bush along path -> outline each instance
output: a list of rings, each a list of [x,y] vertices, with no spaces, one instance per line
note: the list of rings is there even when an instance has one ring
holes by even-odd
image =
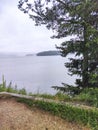
[[[82,124],[89,127],[93,130],[98,130],[98,109],[93,107],[89,107],[84,105],[84,106],[79,104],[64,102],[56,101],[48,99],[40,98],[29,96],[16,94],[5,92],[1,92],[0,95],[0,97],[8,97],[12,96],[13,97],[17,97],[17,101],[23,103],[24,103],[30,107],[36,107],[45,111],[47,111],[53,114],[54,115],[58,116],[70,122],[81,124]]]

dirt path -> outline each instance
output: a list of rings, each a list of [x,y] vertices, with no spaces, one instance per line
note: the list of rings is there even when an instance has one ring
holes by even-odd
[[[60,118],[53,116],[48,113],[39,110],[34,108],[31,110],[25,105],[17,102],[13,99],[1,99],[0,102],[0,130],[90,130],[86,128],[82,128],[79,126],[77,126],[73,124],[66,122]]]

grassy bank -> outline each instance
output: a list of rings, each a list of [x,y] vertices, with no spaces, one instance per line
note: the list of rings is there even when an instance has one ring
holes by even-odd
[[[31,93],[27,93],[26,89],[25,88],[19,89],[17,89],[17,85],[13,86],[11,81],[7,86],[6,81],[6,79],[5,81],[3,77],[2,82],[0,85],[0,92],[7,92],[19,94],[33,96],[33,97],[37,97],[41,98],[50,99],[58,101],[70,102],[84,104],[89,106],[98,107],[98,91],[97,87],[96,89],[89,88],[91,89],[86,89],[79,94],[80,95],[75,95],[72,97],[66,94],[59,92],[58,92],[54,95],[48,94],[44,94],[46,93],[42,94],[38,93],[34,94],[30,92]]]
[[[35,94],[29,93],[28,95],[35,97],[39,97],[43,99],[51,99],[55,101],[53,102],[48,102],[44,100],[34,100],[23,98],[17,98],[17,101],[20,102],[24,103],[30,107],[36,107],[45,111],[47,111],[53,114],[54,115],[58,116],[70,122],[75,123],[86,125],[86,126],[91,127],[92,130],[98,130],[98,108],[97,110],[98,104],[98,89],[86,89],[83,91],[78,95],[74,95],[74,97],[70,97],[70,96],[63,93],[59,92],[58,93],[54,95],[46,94]],[[17,86],[13,87],[11,81],[8,86],[7,84],[6,86],[6,82],[3,77],[3,81],[1,85],[0,83],[0,92],[7,92],[20,94],[27,95],[27,93],[25,89],[17,89]],[[85,104],[89,106],[92,106],[92,109],[87,109],[78,107],[74,105],[74,106],[66,104],[64,102],[67,102]],[[58,103],[56,103],[55,100],[58,101],[60,102]],[[63,101],[63,103],[62,102],[60,101]]]
[[[54,115],[58,116],[68,121],[73,123],[77,123],[81,125],[81,124],[89,127],[93,130],[98,130],[98,110],[94,109],[86,109],[70,106],[72,105],[67,105],[59,103],[52,102],[38,101],[31,100],[29,99],[21,98],[16,101],[24,103],[27,105],[32,108],[32,107],[36,107],[43,110],[47,111],[53,114]]]

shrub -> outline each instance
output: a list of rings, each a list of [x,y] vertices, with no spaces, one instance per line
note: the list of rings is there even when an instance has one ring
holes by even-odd
[[[86,103],[86,104],[91,106],[98,107],[98,89],[96,88],[97,89],[89,88],[91,89],[86,89],[78,95],[74,97],[73,101],[74,100],[81,101]]]
[[[60,92],[58,92],[55,96],[55,98],[62,101],[62,100],[65,101],[70,101],[71,97],[70,99],[70,96],[64,93]]]
[[[25,89],[26,88],[21,88],[23,89],[20,89],[18,93],[20,94],[27,95],[27,93]]]

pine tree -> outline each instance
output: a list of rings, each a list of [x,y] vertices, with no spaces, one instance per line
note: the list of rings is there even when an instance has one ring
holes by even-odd
[[[98,81],[97,82],[98,76],[98,71],[97,67],[98,63],[98,24],[98,0],[48,0],[36,0],[31,3],[30,4],[28,0],[20,0],[18,5],[19,9],[25,13],[29,14],[30,18],[35,21],[36,25],[46,25],[47,28],[55,31],[55,36],[54,34],[53,38],[65,38],[65,40],[67,36],[71,36],[75,37],[73,38],[68,41],[63,42],[60,47],[56,47],[60,50],[62,56],[65,57],[70,54],[74,54],[74,58],[70,58],[70,62],[65,63],[65,66],[68,68],[71,75],[78,75],[81,77],[78,79],[76,79],[76,83],[78,86],[83,88],[88,87],[92,87],[92,85],[97,85]]]

